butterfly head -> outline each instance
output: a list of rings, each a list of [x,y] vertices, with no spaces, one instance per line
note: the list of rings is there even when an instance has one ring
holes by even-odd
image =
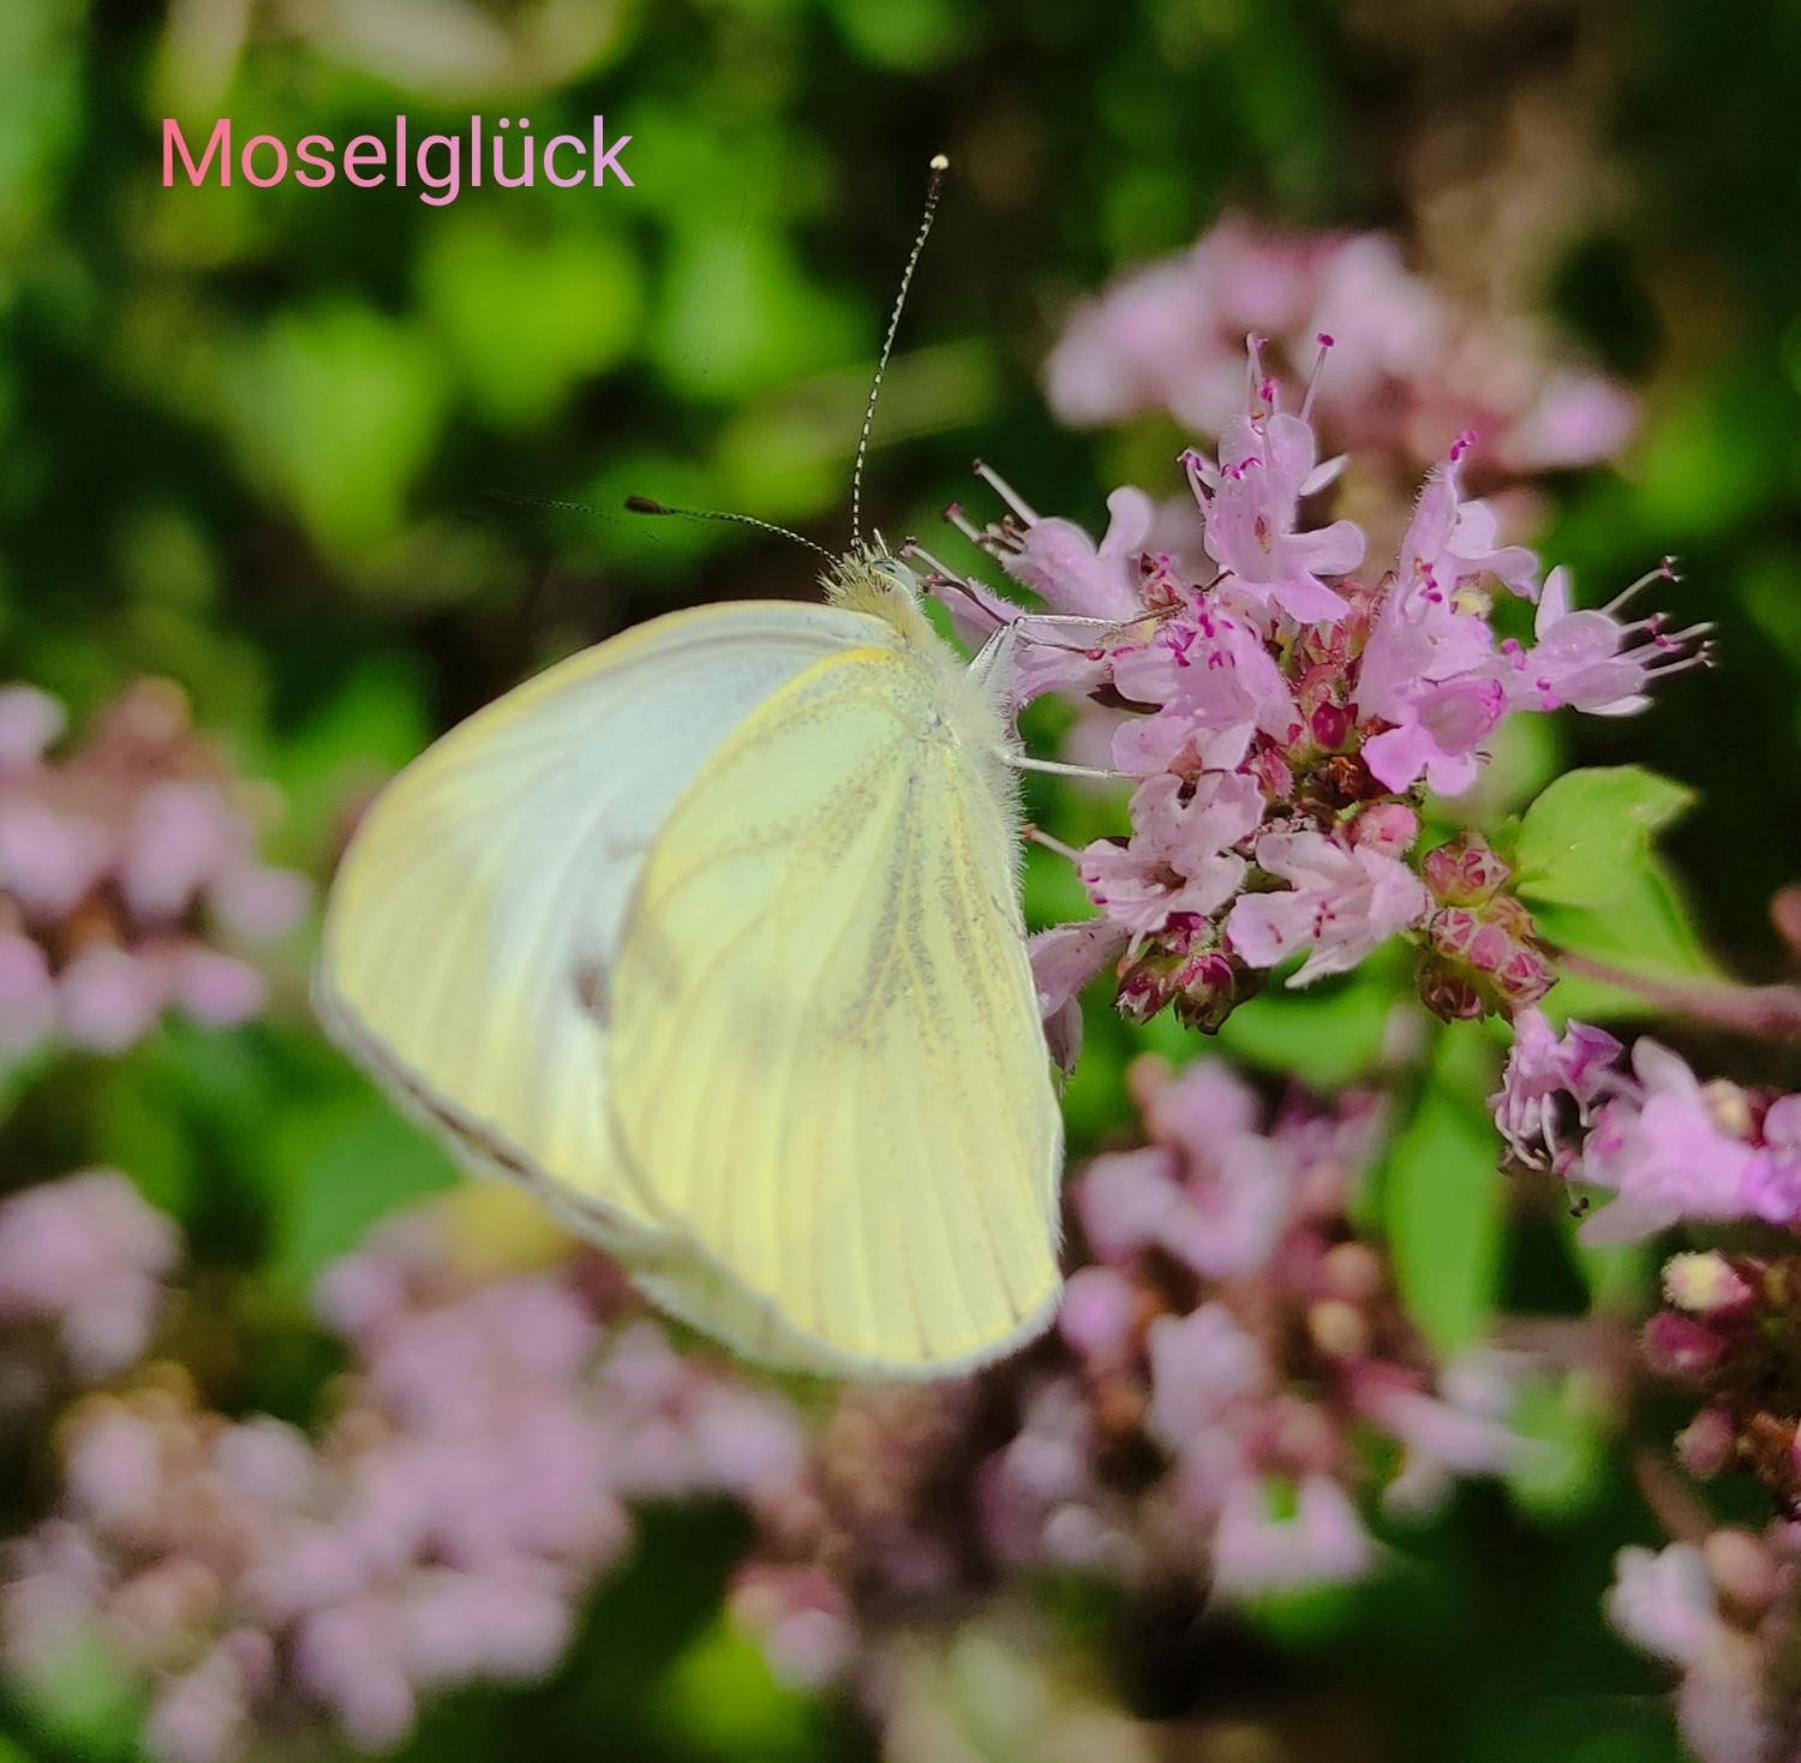
[[[878,617],[910,638],[930,631],[921,609],[922,591],[919,578],[907,563],[891,554],[878,536],[873,544],[858,545],[839,559],[824,578],[829,603]]]

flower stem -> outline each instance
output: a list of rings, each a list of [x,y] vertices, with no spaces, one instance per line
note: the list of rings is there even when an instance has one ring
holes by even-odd
[[[1635,993],[1665,1011],[1751,1038],[1775,1041],[1801,1040],[1801,987],[1790,985],[1749,986],[1727,981],[1678,980],[1635,973],[1602,961],[1565,951],[1560,958],[1566,971]]]

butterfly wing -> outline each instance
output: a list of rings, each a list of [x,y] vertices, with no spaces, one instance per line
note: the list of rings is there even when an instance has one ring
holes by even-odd
[[[930,1375],[994,1357],[1044,1326],[1059,1290],[1056,1219],[1061,1135],[1014,887],[1016,819],[987,759],[958,743],[943,708],[944,676],[904,644],[890,642],[820,660],[774,694],[716,750],[681,799],[646,863],[621,941],[607,1087],[619,1144],[655,1216],[690,1243],[685,1260],[644,1274],[661,1301],[752,1354],[835,1369]]]
[[[436,743],[388,786],[363,820],[340,867],[328,904],[316,997],[326,1025],[404,1104],[448,1138],[465,1163],[527,1182],[611,1247],[631,1253],[659,1236],[621,1169],[609,1136],[603,1051],[622,922],[652,841],[678,798],[712,753],[771,692],[818,660],[868,641],[875,620],[833,608],[783,603],[735,603],[666,616],[571,658],[478,712]]]

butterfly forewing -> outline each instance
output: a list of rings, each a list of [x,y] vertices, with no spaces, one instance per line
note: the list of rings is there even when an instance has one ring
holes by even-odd
[[[527,1181],[620,1251],[642,1250],[664,1234],[634,1195],[612,1146],[604,1090],[604,1051],[621,927],[649,849],[678,797],[716,749],[774,689],[821,658],[867,641],[875,621],[829,607],[760,602],[710,607],[660,619],[564,662],[458,725],[391,784],[364,818],[333,884],[317,992],[331,1029],[409,1108],[446,1136],[466,1162]]]

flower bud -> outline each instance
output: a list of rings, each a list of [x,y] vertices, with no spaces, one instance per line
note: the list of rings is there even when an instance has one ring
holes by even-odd
[[[1510,878],[1511,870],[1477,834],[1466,833],[1436,848],[1426,855],[1423,866],[1424,877],[1434,894],[1447,905],[1480,905],[1491,899]]]
[[[1352,823],[1349,836],[1354,847],[1372,849],[1397,857],[1411,848],[1419,833],[1419,817],[1404,803],[1391,801],[1370,804]]]
[[[1677,1458],[1689,1473],[1701,1479],[1709,1479],[1720,1474],[1731,1465],[1737,1453],[1738,1438],[1736,1425],[1727,1410],[1715,1405],[1702,1409],[1674,1442]]]
[[[1495,990],[1507,1005],[1516,1009],[1536,1003],[1548,993],[1557,977],[1548,959],[1532,946],[1516,942],[1494,976]]]
[[[1445,956],[1461,961],[1467,959],[1470,949],[1484,925],[1474,912],[1462,907],[1452,907],[1438,912],[1429,923],[1428,933],[1434,947]]]
[[[1754,1302],[1754,1288],[1736,1271],[1728,1259],[1717,1251],[1679,1253],[1671,1257],[1663,1269],[1663,1289],[1668,1302],[1689,1314],[1718,1321],[1743,1313]]]
[[[1427,1009],[1444,1022],[1474,1020],[1486,1014],[1488,1007],[1472,976],[1438,956],[1428,956],[1421,964],[1418,977],[1419,994]]]
[[[1356,1306],[1342,1299],[1328,1299],[1312,1304],[1307,1313],[1308,1333],[1315,1346],[1330,1357],[1345,1359],[1359,1357],[1367,1352],[1370,1344],[1368,1326],[1362,1313]]]
[[[1726,1355],[1728,1343],[1725,1338],[1690,1317],[1666,1310],[1654,1315],[1645,1326],[1642,1343],[1650,1368],[1661,1375],[1684,1378],[1699,1378],[1715,1369]]]
[[[1174,1009],[1180,1021],[1197,1032],[1212,1034],[1218,1031],[1239,1003],[1256,989],[1254,983],[1247,987],[1242,982],[1250,977],[1224,952],[1216,948],[1188,956],[1175,976]]]
[[[1314,744],[1325,751],[1335,751],[1343,745],[1352,728],[1352,719],[1348,709],[1334,702],[1326,701],[1314,707],[1308,719],[1308,729]]]
[[[1702,1544],[1702,1556],[1716,1588],[1725,1598],[1751,1616],[1760,1615],[1774,1603],[1782,1587],[1778,1563],[1763,1540],[1744,1529],[1726,1528],[1710,1534]]]

